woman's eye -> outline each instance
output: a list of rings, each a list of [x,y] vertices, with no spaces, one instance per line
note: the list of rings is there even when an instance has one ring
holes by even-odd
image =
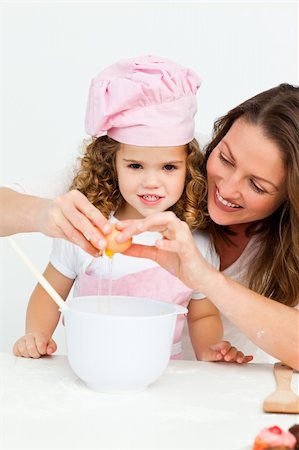
[[[231,162],[223,156],[224,155],[220,152],[218,155],[219,158],[222,163],[230,166],[233,166],[233,163]]]
[[[167,171],[172,171],[176,169],[176,167],[174,165],[168,164],[164,166],[164,169]]]
[[[258,186],[255,183],[251,178],[250,182],[252,189],[259,194],[265,194],[266,192],[266,191],[262,189]]]
[[[141,164],[135,163],[130,164],[128,167],[134,169],[138,169],[142,168]]]

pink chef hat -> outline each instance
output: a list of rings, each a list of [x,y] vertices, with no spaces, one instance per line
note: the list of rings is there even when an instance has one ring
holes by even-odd
[[[120,142],[133,145],[148,146],[174,146],[183,145],[191,141],[194,136],[194,117],[197,109],[196,98],[196,93],[201,83],[199,78],[195,72],[163,57],[146,55],[138,57],[119,61],[101,72],[92,80],[89,93],[85,126],[87,134],[98,137],[107,134],[114,139]]]

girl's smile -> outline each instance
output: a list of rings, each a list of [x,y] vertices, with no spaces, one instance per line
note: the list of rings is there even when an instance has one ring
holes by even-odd
[[[164,197],[150,194],[146,194],[142,195],[138,195],[138,196],[143,204],[150,206],[154,206],[160,203]]]

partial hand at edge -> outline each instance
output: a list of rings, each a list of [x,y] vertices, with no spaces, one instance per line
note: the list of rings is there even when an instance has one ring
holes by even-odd
[[[48,200],[43,203],[43,207],[39,208],[37,216],[39,231],[48,236],[63,238],[77,245],[93,256],[99,256],[99,250],[104,249],[106,244],[105,234],[108,234],[111,230],[111,226],[108,221],[95,206],[93,206],[83,194],[77,190],[73,190],[52,200]]]

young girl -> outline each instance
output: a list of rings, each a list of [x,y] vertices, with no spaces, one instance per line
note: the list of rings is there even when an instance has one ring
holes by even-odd
[[[199,169],[202,159],[194,134],[194,117],[196,110],[196,94],[200,81],[195,73],[169,60],[149,56],[117,62],[99,74],[91,83],[86,118],[86,129],[93,139],[87,146],[71,188],[79,191],[112,222],[120,220],[145,218],[156,212],[172,211],[193,229],[199,228],[204,219],[199,207],[203,199],[205,183]],[[75,281],[74,297],[84,295],[109,294],[110,263],[112,262],[112,295],[139,296],[162,300],[187,306],[191,298],[204,298],[195,293],[174,276],[153,261],[115,254],[111,262],[107,256],[95,258],[67,240],[55,239],[49,265],[43,274],[62,297],[66,299]],[[52,337],[60,316],[57,306],[38,284],[29,301],[26,322],[26,334],[15,343],[14,352],[16,356],[35,357],[52,353],[57,349]],[[190,325],[193,346],[198,359],[248,362],[251,358],[238,351],[227,342],[222,342],[222,325],[216,308],[206,299],[200,300],[202,314]],[[172,353],[172,358],[181,358],[181,336],[185,317],[179,317],[177,322]],[[136,242],[151,246],[162,235],[149,231],[138,237]],[[208,258],[208,241],[195,233],[195,238],[204,255]]]

